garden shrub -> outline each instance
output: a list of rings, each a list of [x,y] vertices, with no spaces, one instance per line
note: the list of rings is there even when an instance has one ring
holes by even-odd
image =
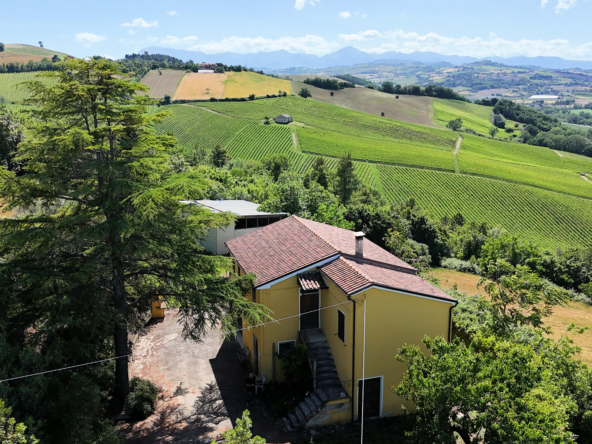
[[[441,265],[444,268],[455,270],[461,272],[476,274],[480,274],[481,271],[479,266],[475,263],[470,261],[465,261],[460,259],[454,258],[447,258],[442,260]]]
[[[126,413],[136,420],[144,420],[154,413],[156,401],[160,389],[150,381],[136,377],[131,379],[130,387],[131,391],[126,399],[124,409]]]

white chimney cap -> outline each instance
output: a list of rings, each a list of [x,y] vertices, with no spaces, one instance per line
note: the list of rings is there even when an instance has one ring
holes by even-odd
[[[360,231],[361,232],[355,232],[354,234],[356,238],[363,237],[365,237],[365,233]]]

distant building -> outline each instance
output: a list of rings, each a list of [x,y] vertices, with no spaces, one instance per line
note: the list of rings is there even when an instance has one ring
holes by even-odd
[[[280,114],[282,115],[278,115],[275,119],[275,122],[278,123],[287,124],[293,122],[293,119],[291,115],[285,114]]]
[[[213,69],[218,65],[214,63],[215,64],[202,62],[198,64],[199,69]]]
[[[218,228],[210,228],[205,239],[202,242],[202,246],[209,252],[216,255],[227,255],[229,251],[225,244],[225,242],[278,221],[286,217],[287,213],[270,213],[258,211],[259,204],[243,200],[196,200],[194,201],[183,201],[180,203],[198,205],[215,213],[219,213],[228,212],[238,216],[234,225]]]
[[[198,69],[198,73],[212,73],[216,72],[214,70],[204,69]]]
[[[556,100],[560,97],[556,95],[534,95],[529,98],[529,99],[534,100]]]

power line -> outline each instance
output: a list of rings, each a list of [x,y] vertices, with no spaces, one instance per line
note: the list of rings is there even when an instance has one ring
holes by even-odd
[[[345,304],[351,301],[346,301],[341,303],[335,304],[329,306],[303,313],[255,325],[231,331],[226,333],[222,333],[211,335],[206,335],[205,338],[221,336],[226,336],[231,334],[235,334],[241,331],[281,322],[292,318],[320,311],[326,309]],[[36,376],[85,366],[92,365],[113,360],[130,357],[133,355],[131,354],[110,358],[102,360],[85,363],[62,368],[47,371],[0,380],[0,383]],[[168,347],[159,347],[163,349]]]
[[[104,359],[102,360],[85,363],[71,366],[52,370],[37,373],[10,378],[8,379],[0,380],[0,383],[31,377],[60,371],[91,365],[118,359],[125,358],[132,356],[131,353],[127,355]]]

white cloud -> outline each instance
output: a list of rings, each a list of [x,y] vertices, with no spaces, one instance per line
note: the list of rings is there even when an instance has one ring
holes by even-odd
[[[84,43],[88,46],[92,45],[91,44],[100,42],[106,40],[105,36],[98,35],[87,32],[82,32],[84,33],[78,33],[75,37],[76,41]]]
[[[131,35],[135,35],[135,31],[131,29],[126,32]]]
[[[381,33],[375,30],[370,30],[366,31],[360,32],[353,34],[342,34],[338,37],[341,40],[349,42],[354,41],[362,41],[380,37]]]
[[[471,38],[467,37],[455,38],[443,36],[433,33],[423,35],[413,32],[406,32],[402,30],[396,30],[375,36],[381,38],[385,41],[379,46],[369,49],[369,52],[380,53],[393,50],[408,53],[415,51],[431,51],[449,55],[458,55],[478,57],[478,58],[496,56],[503,57],[526,56],[532,57],[541,56],[556,56],[568,59],[581,60],[592,60],[592,42],[574,46],[564,39],[542,40],[531,40],[525,39],[514,41],[504,39],[492,33],[487,40],[480,37]],[[366,33],[372,33],[377,31],[366,31],[362,33],[348,35],[341,39],[347,41],[358,40],[367,40],[360,37]]]
[[[295,0],[295,3],[294,8],[298,10],[302,10],[305,5],[308,4],[315,6],[316,4],[320,2],[320,0]]]
[[[167,36],[166,38],[162,39],[161,39],[160,43],[163,44],[167,45],[184,44],[190,44],[194,43],[198,40],[196,36],[190,36],[182,38],[181,38],[174,36]]]
[[[150,36],[145,39],[150,42],[154,42],[158,41],[158,37]]]
[[[127,22],[121,25],[121,26],[128,27],[139,27],[143,28],[154,27],[158,27],[158,21],[155,21],[151,23],[146,21],[141,18],[136,18],[138,19],[134,19],[131,23]]]
[[[558,12],[562,10],[566,10],[570,8],[576,4],[578,0],[558,0],[558,2],[555,8],[555,11]]]
[[[579,1],[577,0],[557,0],[557,4],[554,9],[558,13],[569,9],[575,5]],[[549,2],[549,0],[541,0],[541,7],[544,9]],[[585,0],[583,1],[587,1],[589,0]]]
[[[177,12],[175,11],[168,11],[165,13],[171,16],[177,15]]]
[[[240,53],[265,52],[281,50],[286,50],[290,52],[303,53],[319,55],[323,55],[336,50],[342,46],[335,42],[328,42],[322,37],[314,35],[308,35],[300,37],[284,37],[277,39],[269,39],[261,37],[253,38],[232,36],[219,41],[213,41],[197,44],[188,50],[201,51],[208,53],[216,53],[229,51]]]
[[[343,18],[344,19],[348,19],[351,15],[349,11],[346,11],[339,13],[339,17]]]

